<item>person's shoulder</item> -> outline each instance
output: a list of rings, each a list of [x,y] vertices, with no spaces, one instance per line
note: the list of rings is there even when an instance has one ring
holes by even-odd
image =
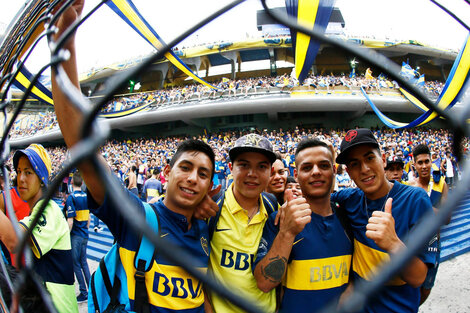
[[[423,194],[427,196],[427,194],[423,188],[417,186],[416,182],[409,182],[406,184],[395,182],[394,181],[394,186],[397,190],[399,192],[406,192],[412,194]]]
[[[336,195],[336,196],[344,198],[355,195],[359,195],[363,193],[359,188],[345,188],[337,191],[333,194],[331,195]]]
[[[405,197],[409,199],[413,199],[413,201],[422,200],[427,201],[425,202],[430,202],[430,199],[427,193],[423,188],[416,186],[405,185],[400,183],[395,183],[396,189],[396,194],[400,194]]]

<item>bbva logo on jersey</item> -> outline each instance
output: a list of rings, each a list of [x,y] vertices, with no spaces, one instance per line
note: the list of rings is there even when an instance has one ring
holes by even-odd
[[[234,252],[229,250],[223,249],[221,257],[220,265],[224,267],[231,268],[233,267],[236,270],[240,270],[242,271],[250,269],[253,263],[254,255],[241,252]]]
[[[154,292],[162,296],[170,296],[176,298],[180,298],[184,299],[189,297],[193,299],[200,296],[202,292],[202,285],[200,281],[194,280],[190,278],[185,279],[180,277],[167,277],[164,273],[155,272],[153,286],[153,292]]]

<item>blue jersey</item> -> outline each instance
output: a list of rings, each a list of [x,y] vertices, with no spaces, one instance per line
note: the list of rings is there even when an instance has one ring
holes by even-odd
[[[380,264],[389,260],[389,255],[377,246],[374,241],[365,236],[366,226],[373,211],[383,209],[387,197],[374,200],[368,200],[362,190],[348,188],[331,195],[331,200],[337,202],[345,209],[350,220],[354,234],[353,272],[356,279],[364,280],[370,280]],[[404,241],[412,228],[418,223],[420,218],[433,211],[429,197],[423,189],[404,185],[395,181],[393,187],[387,196],[393,199],[392,208],[392,214],[395,220],[395,230],[399,238]],[[420,300],[420,290],[409,285],[398,277],[389,282],[378,294],[376,300],[368,303],[364,312],[417,312]],[[423,248],[422,252],[416,256],[426,264],[434,265],[437,252]]]
[[[346,235],[340,222],[335,214],[324,217],[317,214],[311,213],[312,220],[295,238],[288,262],[285,278],[282,283],[284,294],[280,308],[281,312],[312,312],[319,311],[326,305],[333,301],[337,302],[342,292],[346,289],[349,278],[352,254],[352,243]],[[269,251],[279,230],[273,223],[277,212],[273,212],[264,226],[263,234],[253,269]]]
[[[74,191],[67,199],[65,205],[67,214],[67,218],[74,218],[71,233],[72,236],[79,236],[84,238],[88,238],[88,230],[89,212],[86,193],[79,191]]]
[[[145,275],[149,302],[151,306],[151,312],[182,312],[186,313],[199,312],[204,312],[204,295],[201,282],[189,274],[179,266],[167,260],[159,253],[157,249],[152,268]],[[169,210],[160,199],[157,203],[151,204],[157,212],[161,236],[183,249],[192,256],[193,265],[203,271],[207,271],[210,248],[208,242],[208,231],[206,223],[202,220],[192,219],[190,230],[188,220],[182,215]],[[127,274],[128,279],[126,283],[130,300],[130,307],[126,310],[133,310],[135,289],[134,272],[134,258],[140,240],[139,235],[134,232],[119,213],[111,204],[107,195],[103,204],[99,207],[89,195],[90,210],[106,224],[120,246],[119,251],[123,267]],[[144,214],[144,206],[139,198],[127,191],[129,199]]]
[[[145,199],[146,197],[147,202],[154,198],[154,197],[158,197],[163,193],[162,189],[162,185],[160,181],[154,178],[151,178],[145,182],[143,189],[143,193]]]
[[[228,165],[225,162],[221,161],[217,161],[215,166],[216,166],[218,172],[217,174],[219,181],[225,179],[225,175],[226,169],[224,168]]]

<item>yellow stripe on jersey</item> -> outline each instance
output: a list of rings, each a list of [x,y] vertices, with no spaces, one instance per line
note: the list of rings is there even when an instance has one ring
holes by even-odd
[[[334,257],[310,260],[293,260],[288,266],[286,279],[284,284],[288,289],[303,290],[322,290],[341,286],[348,283],[351,261],[351,255],[343,255]]]
[[[30,237],[31,249],[35,257],[39,259],[42,257],[42,253],[41,252],[38,244],[34,238],[34,236],[32,236]],[[28,227],[22,223],[20,221],[20,225],[26,233],[27,229],[28,231]]]
[[[375,276],[378,271],[378,269],[381,265],[390,261],[390,257],[389,254],[372,248],[365,245],[355,239],[354,242],[353,265],[353,271],[363,278],[367,280],[371,280],[373,276]],[[393,285],[397,286],[407,284],[398,277],[397,277],[389,281],[388,285]]]
[[[145,282],[149,298],[149,303],[155,306],[175,310],[181,310],[197,308],[204,303],[204,294],[202,288],[202,283],[190,275],[180,267],[176,266],[158,264],[154,261],[151,269],[145,275]],[[129,298],[134,300],[135,296],[135,280],[134,276],[136,271],[134,265],[135,251],[131,251],[121,247],[119,250],[122,264],[126,273]],[[198,268],[205,274],[208,268]]]
[[[80,221],[88,221],[89,219],[89,210],[79,210],[77,211],[76,212],[76,216],[74,218],[75,220]]]
[[[156,189],[147,189],[147,197],[159,197],[160,195],[158,190]]]

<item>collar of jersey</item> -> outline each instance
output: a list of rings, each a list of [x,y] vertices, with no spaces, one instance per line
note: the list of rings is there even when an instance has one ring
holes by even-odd
[[[189,224],[187,218],[183,215],[172,211],[168,208],[167,208],[163,202],[163,198],[162,198],[158,200],[157,205],[159,208],[158,212],[163,215],[167,218],[173,221],[185,232],[188,231]]]
[[[241,211],[242,212],[246,214],[244,209],[239,205],[234,196],[232,188],[233,188],[233,183],[227,190],[225,194],[224,205],[225,206],[229,209],[232,214],[235,214]],[[261,216],[263,220],[264,219],[268,217],[268,215],[265,207],[263,202],[261,194],[260,194],[259,198],[260,208],[260,213],[262,214],[255,215],[255,216],[250,223],[252,222],[256,222],[260,215]]]

